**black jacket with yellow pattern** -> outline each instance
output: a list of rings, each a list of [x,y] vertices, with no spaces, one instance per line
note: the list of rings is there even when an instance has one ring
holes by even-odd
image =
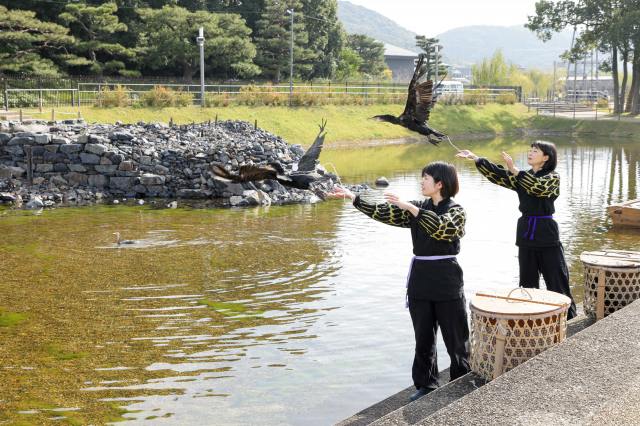
[[[477,168],[490,182],[517,192],[519,199],[519,209],[523,215],[518,219],[516,245],[523,247],[551,247],[560,245],[558,225],[552,218],[539,218],[543,216],[552,216],[555,211],[554,203],[560,192],[560,178],[557,172],[542,170],[534,173],[533,170],[520,171],[516,176],[502,166],[494,164],[485,158],[478,158],[475,163]]]
[[[436,207],[431,199],[410,202],[419,208],[419,214],[415,217],[409,212],[388,203],[370,203],[358,196],[354,201],[354,206],[363,213],[379,222],[398,227],[410,228],[412,237],[414,255],[421,256],[457,255],[460,250],[460,239],[464,236],[465,230],[466,214],[462,207],[450,199],[442,200]],[[455,258],[425,261],[415,260],[412,264],[407,286],[407,290],[409,298],[440,301],[457,299],[463,297],[463,273]]]

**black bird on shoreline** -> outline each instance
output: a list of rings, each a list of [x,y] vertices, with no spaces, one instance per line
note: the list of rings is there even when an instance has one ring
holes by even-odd
[[[435,145],[446,138],[446,135],[432,128],[427,124],[431,110],[435,104],[437,96],[434,93],[444,78],[434,88],[434,84],[433,80],[428,80],[422,83],[417,83],[426,72],[423,66],[425,58],[425,54],[420,54],[411,82],[409,83],[407,100],[404,111],[400,116],[396,116],[388,114],[373,116],[375,120],[383,121],[402,126],[408,129],[427,136],[429,142]]]
[[[294,188],[313,191],[319,197],[324,199],[324,192],[327,188],[322,187],[337,178],[318,166],[318,159],[322,150],[326,134],[325,132],[326,120],[319,125],[320,130],[314,142],[299,160],[297,164],[297,169],[292,171],[286,171],[279,162],[271,162],[266,165],[244,165],[240,167],[238,172],[234,173],[226,169],[223,165],[215,163],[211,165],[211,170],[218,179],[229,182],[240,183],[268,180],[275,180],[284,186]]]

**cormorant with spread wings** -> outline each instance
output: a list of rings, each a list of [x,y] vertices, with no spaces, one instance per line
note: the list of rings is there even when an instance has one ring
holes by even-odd
[[[322,168],[318,167],[318,161],[324,142],[326,134],[325,132],[326,120],[319,125],[320,130],[314,142],[306,151],[297,163],[297,169],[292,171],[286,171],[280,163],[276,162],[272,162],[266,165],[244,165],[240,167],[238,173],[230,172],[221,165],[215,163],[211,165],[211,171],[220,179],[237,183],[258,181],[271,179],[276,180],[282,185],[299,189],[312,190],[318,195],[318,191],[313,187],[317,183],[325,182],[336,177],[333,175],[325,172]]]
[[[436,101],[437,96],[433,93],[440,86],[439,82],[434,89],[434,80],[428,80],[422,83],[418,83],[420,79],[427,71],[423,66],[425,58],[425,54],[420,54],[413,76],[408,88],[408,95],[406,105],[403,112],[400,116],[396,116],[388,114],[374,116],[373,118],[379,120],[402,126],[408,129],[427,136],[429,142],[436,145],[447,136],[428,126],[427,122],[431,111]]]

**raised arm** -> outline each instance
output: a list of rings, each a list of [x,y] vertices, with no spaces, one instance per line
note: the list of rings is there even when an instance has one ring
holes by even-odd
[[[469,150],[460,150],[456,155],[456,157],[473,160],[478,170],[482,174],[491,182],[509,189],[517,190],[517,181],[515,175],[505,168],[491,162],[485,158],[479,157]]]
[[[466,213],[462,207],[453,207],[446,213],[439,216],[432,211],[421,209],[417,218],[419,226],[428,234],[433,238],[437,240],[450,241],[464,237],[465,231]]]
[[[363,200],[361,196],[356,196],[354,200],[353,205],[361,212],[379,222],[394,226],[406,228],[410,227],[412,214],[408,211],[389,203],[373,203]]]
[[[558,197],[560,192],[560,180],[559,176],[555,171],[542,176],[536,177],[533,173],[522,171],[520,171],[516,177],[518,183],[529,195],[540,198],[551,198]]]
[[[484,175],[489,181],[500,186],[513,190],[517,190],[518,186],[517,187],[518,182],[515,175],[508,171],[505,167],[495,164],[484,158],[480,157],[475,160],[476,167],[480,173]]]

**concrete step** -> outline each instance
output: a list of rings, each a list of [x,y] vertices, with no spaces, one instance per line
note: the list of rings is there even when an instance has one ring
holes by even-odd
[[[487,384],[484,379],[474,373],[470,373],[448,383],[449,373],[448,369],[440,373],[442,383],[446,383],[441,387],[416,401],[410,402],[409,397],[416,389],[412,386],[370,407],[339,423],[340,426],[387,425],[412,425],[423,421],[463,397]],[[582,315],[581,305],[579,305],[579,316],[568,322],[567,327],[567,338],[571,337],[594,323],[594,319]]]
[[[434,426],[460,424],[467,426],[506,425],[587,425],[591,426],[640,425],[640,357],[637,352],[640,345],[640,302],[636,301],[584,330],[487,384],[421,421],[420,426]]]
[[[361,411],[337,424],[337,426],[360,426],[369,425],[388,414],[393,412],[405,406],[410,402],[409,397],[416,390],[414,386],[411,386]],[[440,372],[440,383],[446,383],[449,381],[449,368]]]

